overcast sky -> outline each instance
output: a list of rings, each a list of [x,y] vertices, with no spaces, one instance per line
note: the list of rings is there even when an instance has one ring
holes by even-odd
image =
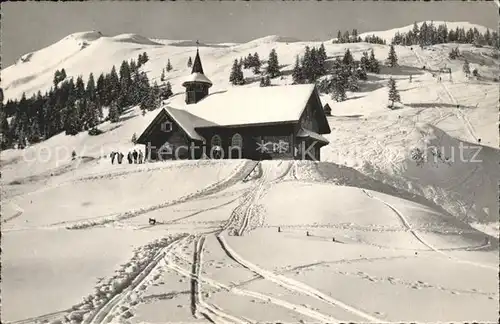
[[[465,2],[452,0],[444,2],[376,2],[360,1],[306,2],[259,1],[243,2],[182,1],[178,2],[121,2],[115,1],[93,2],[2,2],[2,37],[1,42],[2,68],[12,64],[22,55],[49,45],[74,32],[93,30],[97,30],[106,35],[114,35],[124,33],[134,33],[153,38],[180,39],[198,39],[202,42],[244,42],[257,38],[273,34],[294,37],[304,40],[324,40],[335,37],[338,30],[351,30],[356,27],[359,32],[381,30],[404,26],[417,21],[430,20],[467,21],[498,29],[498,6],[493,2]]]

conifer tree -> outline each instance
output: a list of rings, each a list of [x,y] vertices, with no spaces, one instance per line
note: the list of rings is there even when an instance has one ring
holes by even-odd
[[[143,65],[143,61],[142,54],[139,54],[137,60],[137,68],[139,68]]]
[[[352,39],[353,37],[353,42],[358,42],[358,33],[357,29],[353,29],[352,34],[351,32]]]
[[[170,72],[173,68],[171,64],[170,59],[168,59],[166,69],[167,72]]]
[[[348,90],[354,92],[359,91],[359,78],[357,73],[354,73],[350,71],[350,72],[348,75],[347,80]]]
[[[116,101],[113,101],[110,106],[108,116],[111,123],[115,123],[119,121],[119,114],[118,105]],[[142,110],[142,105],[141,108]]]
[[[138,68],[136,63],[134,59],[131,59],[130,64],[130,70],[131,74],[137,70],[137,68]]]
[[[300,66],[299,58],[300,57],[296,56],[296,60],[295,65],[292,72],[293,83],[296,84],[301,84],[304,82],[302,69]]]
[[[192,61],[191,57],[188,58],[187,67],[190,68],[192,67]]]
[[[97,81],[96,87],[98,102],[99,106],[101,107],[107,103],[107,95],[104,75],[101,73]]]
[[[87,121],[87,125],[89,129],[93,129],[97,126],[99,122],[100,112],[98,105],[94,102],[90,101],[88,104],[87,110],[89,113],[88,119]]]
[[[257,52],[255,52],[252,58],[252,62],[253,72],[255,74],[260,74],[261,62]]]
[[[277,54],[275,49],[272,49],[269,55],[267,70],[267,74],[272,78],[273,78],[280,75],[279,65],[278,58]]]
[[[412,35],[414,36],[412,44],[418,44],[419,42],[419,34],[420,30],[416,22],[415,21],[413,27],[412,31]]]
[[[54,72],[53,83],[56,88],[57,86],[57,85],[60,81],[60,71],[58,70],[56,70],[55,74]]]
[[[401,100],[399,92],[396,87],[396,83],[394,79],[391,77],[388,84],[389,86],[389,101],[391,101],[390,107],[392,108],[393,107],[395,102],[401,102]]]
[[[248,56],[246,56],[243,62],[243,68],[248,69],[246,68],[251,68],[252,66],[253,61],[253,57],[249,52]]]
[[[244,84],[244,80],[243,73],[237,59],[235,59],[233,65],[230,75],[229,80],[233,85],[240,85]]]
[[[165,81],[165,69],[162,69],[162,71],[160,79],[162,82]]]
[[[316,81],[316,80],[320,75],[320,68],[321,70],[317,48],[313,47],[310,52],[310,75],[308,79],[312,82]]]
[[[269,76],[268,74],[265,78],[265,86],[271,86],[271,81]]]
[[[79,114],[76,106],[69,106],[65,108],[64,121],[63,120],[64,126],[64,130],[66,135],[74,135],[78,134],[79,130],[78,124]]]
[[[388,56],[387,61],[388,66],[393,67],[395,67],[397,64],[397,56],[395,50],[394,45],[391,44]]]
[[[350,43],[350,38],[349,31],[345,31],[343,35],[343,39],[344,41],[342,42],[346,43]]]
[[[313,65],[312,54],[311,50],[309,46],[305,46],[304,53],[302,60],[302,64],[300,69],[302,78],[302,83],[312,79],[313,77]]]
[[[76,99],[83,99],[85,95],[85,86],[83,81],[82,76],[78,76],[76,82],[76,86],[75,84],[76,90],[75,88],[76,94],[75,92]]]
[[[339,43],[343,43],[342,34],[340,30],[339,30],[337,34],[337,42]]]
[[[379,63],[375,56],[374,51],[372,48],[370,55],[369,64],[370,68],[369,71],[373,73],[377,73],[377,75],[380,71],[380,68]]]
[[[167,82],[166,85],[164,95],[164,99],[167,99],[173,95],[172,88],[170,82]]]
[[[320,66],[321,73],[323,76],[326,72],[326,66],[327,54],[323,42],[320,46],[318,51],[319,59],[321,67]]]
[[[61,79],[61,81],[65,79],[66,79],[67,75],[65,70],[66,69],[62,68],[60,73]]]
[[[344,65],[351,66],[353,65],[354,61],[353,57],[349,49],[348,48],[345,52],[344,56],[342,61]]]
[[[156,82],[157,81],[155,81],[152,86],[150,92],[151,92],[152,100],[152,104],[149,108],[149,110],[154,110],[160,106],[161,102],[161,96],[160,98],[161,93],[160,88]]]
[[[347,100],[346,99],[346,92],[344,84],[344,82],[341,77],[341,76],[338,75],[334,75],[331,82],[332,86],[332,91],[331,89],[332,94],[332,98],[338,102]]]
[[[368,54],[365,50],[362,54],[362,56],[360,62],[360,67],[365,70],[365,71],[370,70],[369,67],[370,66],[369,63],[370,62],[369,59]]]
[[[90,101],[95,102],[96,102],[96,100],[97,92],[95,83],[93,73],[90,73],[89,76],[86,87],[85,92],[86,90],[86,96]]]
[[[120,84],[118,74],[117,74],[115,66],[113,66],[111,72],[108,77],[107,85],[108,87],[108,98],[110,102],[115,101],[118,97],[120,93]]]
[[[10,127],[9,123],[7,119],[7,115],[3,109],[0,109],[0,125],[1,141],[0,146],[2,150],[9,148],[11,145],[12,140],[11,136]]]
[[[149,58],[146,52],[143,52],[142,59],[142,64],[144,64],[149,61]]]

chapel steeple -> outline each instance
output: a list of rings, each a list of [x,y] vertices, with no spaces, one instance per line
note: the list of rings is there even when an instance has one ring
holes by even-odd
[[[191,75],[188,76],[182,84],[186,89],[186,96],[185,100],[186,104],[192,104],[196,103],[201,100],[208,95],[209,91],[208,90],[212,85],[212,83],[204,74],[198,47],[199,43],[197,40],[197,49],[195,58],[192,69]]]

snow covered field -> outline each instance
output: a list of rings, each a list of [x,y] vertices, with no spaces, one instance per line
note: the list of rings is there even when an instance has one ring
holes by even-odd
[[[486,78],[498,75],[498,59],[491,58],[494,49],[460,45],[461,52],[478,61],[470,66],[479,69],[485,80],[466,80],[459,61],[449,61],[448,54],[454,43],[425,48],[396,46],[400,67],[383,68],[380,75],[372,75],[359,93],[348,93],[348,100],[338,104],[325,95],[320,99],[332,107],[330,144],[322,149],[322,162],[225,160],[182,161],[134,165],[111,165],[108,155],[112,150],[131,150],[131,134],[140,133],[155,116],[155,111],[142,116],[137,108],[132,108],[115,124],[104,123],[98,127],[105,133],[94,137],[84,132],[74,136],[59,135],[24,150],[2,151],[2,322],[23,323],[76,323],[311,322],[495,322],[498,317],[498,181],[500,177],[498,141],[498,84]],[[107,37],[93,32],[72,34],[56,44],[25,56],[23,60],[1,71],[6,99],[50,88],[55,70],[64,68],[70,76],[98,74],[147,50],[150,58],[144,68],[152,80],[158,79],[168,57],[175,69],[168,76],[176,94],[182,91],[179,80],[190,72],[185,63],[197,50],[192,42],[153,40],[134,34]],[[305,45],[317,46],[321,43],[299,42],[270,36],[244,44],[209,45],[199,48],[206,74],[214,84],[212,92],[232,87],[227,82],[233,59],[257,52],[262,59],[275,47],[283,71],[290,71]],[[325,42],[328,57],[336,57],[348,47],[356,58],[372,47],[381,62],[387,57],[388,46],[362,43],[336,44]],[[401,109],[387,110],[387,79],[392,76],[396,80],[403,102]],[[437,81],[432,72],[446,65],[452,69],[452,80]],[[291,76],[272,80],[274,84],[291,84]],[[170,98],[171,105],[183,101],[183,93]],[[419,149],[427,154],[427,160],[414,159]],[[462,160],[458,148],[468,145]],[[72,150],[77,151],[77,159],[71,160]],[[154,227],[148,223],[149,217],[156,220]],[[379,35],[387,37],[395,29]],[[259,86],[257,81],[244,87]]]

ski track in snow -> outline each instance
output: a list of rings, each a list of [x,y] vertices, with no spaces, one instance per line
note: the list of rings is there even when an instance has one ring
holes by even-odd
[[[198,273],[194,280],[211,286],[225,292],[232,293],[243,296],[250,297],[261,300],[261,301],[270,303],[298,313],[319,321],[328,323],[337,322],[341,322],[334,318],[303,306],[299,305],[265,294],[239,288],[239,285],[235,286],[228,286]],[[168,267],[182,275],[187,276],[189,272],[180,266],[169,262]],[[184,260],[187,264],[190,261],[180,255],[179,258]],[[246,321],[248,319],[240,319],[240,321],[232,321],[235,322]],[[251,320],[253,324],[257,321]],[[215,304],[211,306],[217,307]]]
[[[90,218],[71,221],[65,221],[51,224],[51,225],[38,227],[38,229],[64,227],[68,229],[85,229],[125,220],[139,216],[154,211],[180,204],[190,200],[192,200],[207,196],[219,192],[228,188],[245,178],[253,167],[256,162],[252,161],[243,161],[240,167],[227,177],[198,191],[164,203],[121,213],[103,216],[98,216]]]
[[[263,162],[259,162],[254,169],[254,171],[259,173],[255,183],[243,196],[243,200],[233,211],[227,223],[223,228],[231,234],[235,234],[241,236],[247,231],[249,230],[250,223],[253,219],[256,203],[272,185],[281,181],[290,173],[294,165],[294,161],[280,161],[277,170],[272,170],[273,168],[269,166],[263,166]],[[283,164],[285,163],[284,170],[281,170]],[[270,174],[273,172],[278,172],[275,174]]]
[[[200,236],[195,242],[193,257],[191,277],[191,283],[192,313],[195,318],[199,318],[198,312],[214,323],[238,323],[240,324],[249,322],[234,316],[221,310],[220,308],[203,300],[202,293],[202,289],[199,278],[201,274],[203,249],[204,248],[205,236]]]
[[[475,134],[474,129],[470,121],[463,113],[460,108],[455,109],[457,110],[453,110],[451,111],[456,111],[456,114],[455,114],[458,119],[462,120],[466,128],[470,135],[474,140],[476,142],[477,142],[477,138]],[[457,105],[459,104],[455,97],[452,94],[447,86],[442,82],[438,82],[440,85],[445,91],[454,104]],[[429,62],[425,60],[415,51],[413,51],[420,63],[426,66],[430,67],[434,70],[436,70],[436,68]],[[440,112],[441,116],[441,118],[443,117],[442,112]]]
[[[148,280],[150,276],[159,265],[161,261],[167,253],[185,240],[190,236],[184,236],[172,242],[167,246],[158,252],[149,264],[147,264],[141,272],[132,280],[131,284],[100,307],[99,307],[97,311],[81,323],[86,324],[109,323],[113,318],[117,309],[126,302],[126,301],[137,289],[139,287]]]
[[[238,255],[229,245],[222,234],[217,235],[217,238],[221,246],[231,259],[235,261],[245,268],[256,273],[266,279],[290,290],[298,292],[317,299],[334,306],[341,308],[362,318],[371,322],[380,323],[384,323],[385,321],[370,315],[361,310],[346,304],[327,295],[303,283],[286,277],[282,275],[275,274],[256,265]]]
[[[404,225],[417,240],[430,249],[437,253],[441,254],[447,258],[460,263],[464,263],[484,268],[493,270],[498,271],[498,268],[493,266],[487,265],[481,263],[459,259],[450,255],[435,247],[431,244],[426,241],[413,229],[411,225],[403,214],[399,211],[392,205],[381,199],[369,193],[363,189],[361,189],[365,194],[371,198],[378,200],[384,204],[392,210],[398,217]]]

